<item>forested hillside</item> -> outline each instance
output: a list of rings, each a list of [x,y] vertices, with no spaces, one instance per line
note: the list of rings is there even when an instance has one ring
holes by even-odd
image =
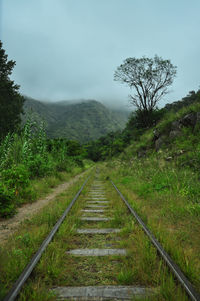
[[[128,119],[129,112],[125,110],[123,111],[117,111],[109,109],[100,103],[94,100],[83,101],[78,103],[74,103],[65,101],[54,103],[46,103],[31,99],[27,97],[24,105],[25,115],[25,119],[30,114],[32,114],[36,120],[44,120],[46,124],[48,138],[64,138],[72,140],[76,140],[82,143],[92,140],[98,139],[100,137],[105,135],[110,132],[123,129]]]

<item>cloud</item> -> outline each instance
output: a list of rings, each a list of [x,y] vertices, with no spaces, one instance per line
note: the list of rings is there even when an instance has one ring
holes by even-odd
[[[173,91],[166,100],[168,101],[183,97],[189,90],[198,89],[200,74],[199,58],[200,44],[199,28],[200,22],[198,14],[200,7],[199,1],[194,0],[192,4],[185,0],[169,1],[125,0],[36,0],[32,1],[22,0],[4,0],[2,8],[2,32],[4,47],[10,58],[16,60],[17,64],[13,73],[13,78],[21,87],[22,93],[40,99],[46,99],[55,100],[62,99],[89,98],[114,101],[120,100],[126,104],[129,89],[113,81],[113,75],[116,68],[128,57],[154,56],[156,53],[166,59],[171,59],[172,63],[178,66],[178,75],[173,87]]]

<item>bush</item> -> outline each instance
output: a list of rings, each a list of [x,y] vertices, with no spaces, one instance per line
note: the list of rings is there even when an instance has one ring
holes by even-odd
[[[19,165],[17,166],[15,165],[11,168],[3,170],[1,174],[3,182],[5,183],[8,188],[13,189],[17,195],[19,191],[22,190],[29,185],[30,182],[29,177],[29,173],[24,165]]]
[[[60,152],[62,153],[57,152],[57,158],[54,153],[54,157],[56,166],[56,170],[60,172],[65,171],[71,171],[71,168],[72,162],[68,156],[62,154],[64,153]]]
[[[151,111],[139,110],[138,109],[135,113],[135,125],[137,129],[146,129],[156,125],[163,117],[166,112],[167,111],[163,109],[159,109],[157,108]]]
[[[13,202],[14,196],[14,191],[12,190],[9,191],[5,189],[6,188],[1,185],[3,184],[0,184],[0,217],[10,217],[14,215],[16,211],[15,206],[15,202]]]
[[[84,164],[82,158],[81,158],[77,156],[78,157],[74,157],[73,160],[77,166],[83,168],[84,166]]]
[[[43,176],[49,175],[53,172],[54,168],[53,162],[51,162],[48,158],[44,158],[39,154],[37,155],[36,155],[31,159],[27,162],[27,166],[30,173],[31,178],[40,177],[45,177]]]

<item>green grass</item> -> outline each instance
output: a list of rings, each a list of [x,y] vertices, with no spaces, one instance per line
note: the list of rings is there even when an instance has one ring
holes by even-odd
[[[157,127],[161,132],[169,132],[171,125],[172,122],[176,120],[180,119],[184,116],[190,113],[195,112],[199,112],[200,110],[200,105],[198,101],[197,103],[193,103],[192,105],[181,108],[180,110],[175,113],[174,112],[170,112],[164,116],[163,120],[160,122],[159,123]]]
[[[197,174],[189,169],[179,169],[172,163],[165,162],[153,156],[142,160],[135,159],[133,163],[123,161],[122,165],[118,160],[108,163],[108,167],[103,170],[104,174],[108,174],[118,187],[132,206],[160,241],[175,261],[181,268],[185,274],[197,289],[200,291],[199,269],[200,267],[200,248],[198,235],[200,223],[199,220],[199,203],[198,203],[200,187]]]
[[[61,184],[68,181],[74,177],[75,175],[79,174],[84,170],[80,168],[75,167],[71,172],[58,172],[54,175],[45,177],[41,179],[35,179],[31,181],[31,185],[36,193],[36,198],[41,197],[47,194],[51,191],[52,188],[54,188],[60,184]]]
[[[85,200],[93,180],[91,177],[88,184],[84,189],[83,192],[56,234],[55,237],[43,254],[41,259],[20,294],[19,300],[54,300],[56,299],[50,290],[52,287],[61,286],[104,285],[134,285],[150,287],[155,290],[154,300],[188,300],[183,291],[170,275],[164,264],[157,255],[156,251],[140,228],[135,222],[117,193],[108,181],[104,182],[106,196],[109,201],[110,199],[108,216],[114,217],[113,220],[102,223],[93,223],[80,221],[81,209],[85,207]],[[80,179],[77,184],[73,185],[66,193],[63,193],[31,220],[26,221],[1,252],[0,259],[1,279],[1,296],[3,297],[8,289],[20,273],[33,254],[72,198],[80,185]],[[125,248],[128,256],[88,257],[76,257],[65,253],[69,250],[78,248]],[[123,230],[119,233],[112,233],[104,235],[81,235],[76,233],[76,228],[89,228],[106,228],[117,227]]]
[[[72,199],[80,187],[81,183],[83,182],[84,178],[80,179],[74,185],[70,186],[67,191],[52,201],[37,214],[29,220],[25,220],[21,225],[18,231],[12,236],[7,244],[0,248],[0,284],[0,299],[4,296],[7,291],[20,274],[28,262],[50,231],[52,227],[56,222]],[[48,260],[49,260],[53,263],[57,257],[55,249],[51,252],[51,244],[50,244],[47,252],[51,254]],[[54,267],[47,265],[48,272],[52,277],[56,277],[58,270],[55,265]],[[68,228],[71,225],[70,220],[68,219],[69,224]],[[33,297],[30,300],[38,300]],[[29,295],[28,296],[25,300],[29,300]],[[33,279],[34,277],[34,271],[33,273]],[[69,230],[69,235],[71,233]]]

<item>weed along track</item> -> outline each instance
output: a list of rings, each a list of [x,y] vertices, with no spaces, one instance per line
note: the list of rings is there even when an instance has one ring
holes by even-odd
[[[174,278],[164,260],[158,256],[156,249],[132,215],[130,206],[121,201],[123,197],[111,181],[104,180],[105,176],[97,171],[95,175],[89,178],[88,182],[84,184],[42,245],[39,250],[4,300],[14,300],[18,294],[18,300],[140,300],[200,300],[190,283],[185,279],[181,278],[181,284]],[[182,286],[186,289],[187,293],[183,290]]]

